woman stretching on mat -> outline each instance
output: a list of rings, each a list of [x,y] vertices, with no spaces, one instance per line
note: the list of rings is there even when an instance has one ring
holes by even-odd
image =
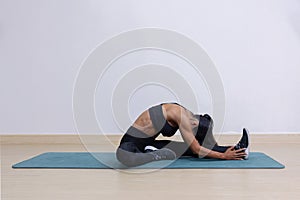
[[[141,114],[127,131],[122,138],[116,153],[118,160],[125,165],[131,167],[140,165],[157,160],[172,160],[182,156],[202,157],[232,160],[248,159],[249,150],[248,131],[243,128],[243,136],[237,145],[233,146],[219,146],[216,141],[212,133],[213,121],[209,115],[196,115],[182,106],[176,103],[164,103],[152,107]],[[184,142],[180,142],[167,140],[156,140],[156,138],[160,133],[164,136],[170,137],[174,135],[179,128]]]

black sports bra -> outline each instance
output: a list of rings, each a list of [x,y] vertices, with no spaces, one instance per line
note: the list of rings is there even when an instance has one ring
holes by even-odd
[[[179,127],[174,127],[169,124],[168,121],[165,121],[165,123],[163,127],[159,132],[164,136],[170,137],[172,136],[177,132],[178,128]]]
[[[152,121],[153,125],[158,132],[157,135],[161,134],[160,133],[164,136],[170,137],[174,135],[177,132],[178,128],[170,125],[163,115],[162,106],[162,105],[167,104],[175,104],[181,106],[180,104],[171,102],[173,103],[162,103],[149,109],[150,116]]]

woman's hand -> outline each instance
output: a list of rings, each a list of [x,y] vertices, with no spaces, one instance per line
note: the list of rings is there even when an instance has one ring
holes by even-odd
[[[246,153],[244,152],[246,148],[244,148],[236,150],[235,151],[234,146],[231,147],[226,150],[226,152],[224,152],[224,159],[227,160],[242,160],[242,158],[246,156]]]

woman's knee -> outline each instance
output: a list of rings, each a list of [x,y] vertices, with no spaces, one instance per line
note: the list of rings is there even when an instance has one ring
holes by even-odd
[[[123,164],[129,167],[136,166],[136,158],[135,154],[137,153],[130,152],[123,149],[119,147],[116,152],[116,156],[119,161]]]

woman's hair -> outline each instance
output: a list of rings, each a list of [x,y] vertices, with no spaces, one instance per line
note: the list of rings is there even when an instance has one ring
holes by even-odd
[[[199,125],[197,127],[193,128],[193,132],[197,140],[199,141],[202,136],[205,136],[208,130],[213,127],[213,121],[211,117],[207,114],[202,115],[194,114],[194,117],[199,120]]]

